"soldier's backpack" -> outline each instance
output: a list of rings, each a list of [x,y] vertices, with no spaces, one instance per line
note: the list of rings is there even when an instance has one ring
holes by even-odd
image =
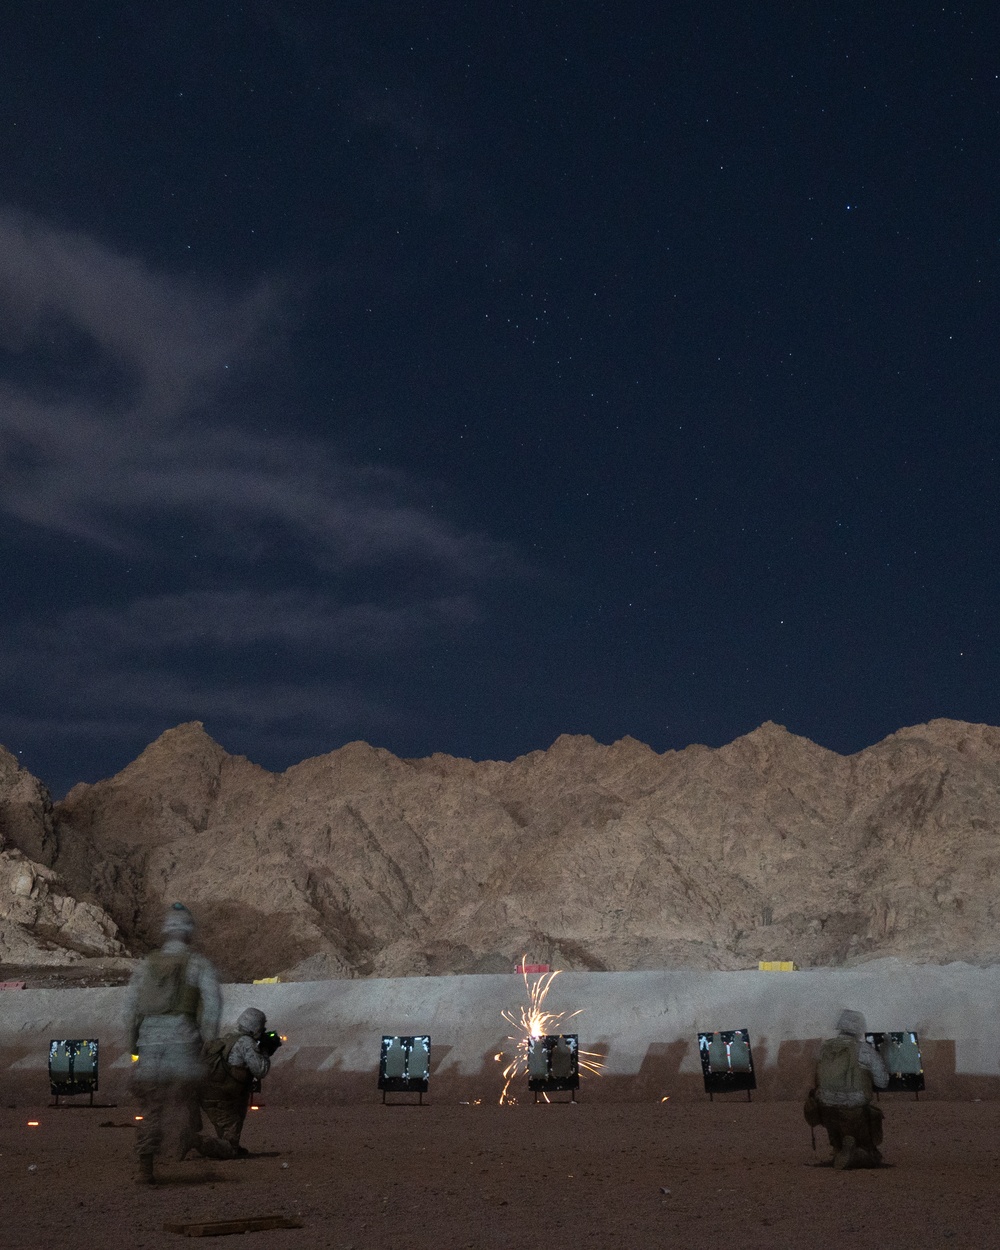
[[[223,1098],[243,1093],[252,1082],[252,1077],[246,1068],[233,1069],[228,1062],[229,1056],[240,1035],[234,1032],[205,1043],[202,1050],[202,1055],[206,1065],[205,1094],[212,1098]]]
[[[187,984],[187,976],[190,952],[171,954],[156,950],[146,958],[139,990],[136,1011],[138,1017],[173,1015],[187,1015],[196,1019],[200,1003],[200,992],[197,986]]]
[[[822,1045],[817,1063],[817,1093],[822,1102],[824,1094],[848,1095],[843,1101],[851,1104],[860,1105],[871,1100],[873,1089],[871,1073],[858,1061],[858,1040],[842,1035],[825,1041]]]

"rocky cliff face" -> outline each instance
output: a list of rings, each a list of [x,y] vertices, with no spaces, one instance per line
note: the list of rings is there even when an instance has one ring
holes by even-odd
[[[921,961],[996,962],[1000,956],[992,884],[1000,859],[1000,729],[937,720],[899,733],[852,757],[842,757],[769,723],[717,751],[698,746],[660,755],[630,738],[606,747],[586,737],[561,737],[552,747],[509,762],[475,762],[440,755],[408,761],[358,742],[275,775],[225,751],[196,722],[168,731],[114,779],[76,788],[54,809],[54,832],[38,843],[48,862],[78,894],[99,901],[137,950],[152,941],[162,903],[181,897],[202,920],[201,944],[229,976],[389,976],[508,970],[521,952],[568,969],[748,968],[759,958],[792,958],[802,966],[841,963],[888,955]]]
[[[67,965],[98,957],[122,957],[129,954],[119,939],[117,927],[103,909],[93,903],[73,897],[55,871],[36,860],[53,858],[56,846],[50,799],[41,784],[21,767],[12,754],[0,746],[0,965]]]

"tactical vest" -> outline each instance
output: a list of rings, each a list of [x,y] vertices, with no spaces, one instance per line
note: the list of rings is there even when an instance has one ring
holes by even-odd
[[[205,1097],[219,1099],[243,1095],[253,1082],[253,1076],[246,1067],[230,1067],[228,1062],[231,1051],[241,1035],[234,1032],[204,1044],[202,1054],[206,1062],[207,1072],[204,1088]]]
[[[169,1015],[187,1015],[196,1021],[201,1002],[201,994],[197,985],[192,986],[187,983],[188,968],[191,955],[188,951],[172,954],[156,951],[147,956],[139,990],[136,1013],[139,1018]]]

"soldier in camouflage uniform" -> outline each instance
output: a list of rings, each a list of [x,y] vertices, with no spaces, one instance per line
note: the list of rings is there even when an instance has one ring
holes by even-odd
[[[866,1168],[877,1167],[881,1163],[882,1111],[873,1101],[873,1090],[887,1087],[889,1077],[884,1062],[874,1047],[865,1040],[865,1019],[859,1012],[844,1009],[837,1022],[838,1035],[823,1043],[817,1063],[815,1088],[810,1094],[805,1110],[807,1122],[826,1128],[833,1153],[833,1166],[838,1169]]]
[[[248,1153],[239,1143],[255,1079],[262,1079],[270,1069],[270,1056],[260,1048],[265,1033],[266,1019],[262,1011],[251,1007],[241,1013],[234,1029],[223,1036],[206,1043],[203,1051],[207,1072],[200,1094],[200,1106],[216,1130],[217,1138],[201,1135],[194,1144],[201,1154],[214,1158],[231,1159]]]
[[[142,1117],[136,1128],[140,1183],[154,1182],[154,1160],[162,1151],[168,1121],[177,1121],[177,1158],[183,1158],[201,1127],[198,1092],[205,1070],[202,1053],[203,1038],[216,1035],[222,1001],[215,969],[205,957],[189,949],[195,921],[187,907],[174,902],[162,924],[163,948],[148,955],[134,974],[127,991],[125,1015],[126,1029],[132,1055],[137,1055],[132,1084]]]

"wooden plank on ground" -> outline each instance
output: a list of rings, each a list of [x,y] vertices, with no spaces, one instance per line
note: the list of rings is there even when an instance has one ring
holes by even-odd
[[[187,1223],[165,1223],[163,1227],[165,1231],[193,1237],[239,1234],[250,1232],[304,1227],[301,1223],[283,1216],[259,1216],[225,1220],[207,1221],[199,1221]]]

